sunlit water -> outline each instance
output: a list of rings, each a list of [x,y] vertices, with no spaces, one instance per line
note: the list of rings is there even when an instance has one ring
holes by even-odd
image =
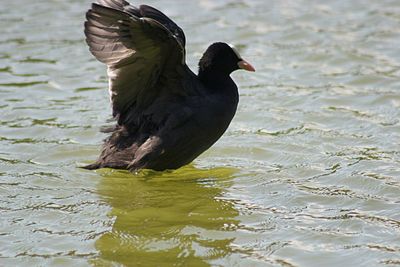
[[[90,1],[40,1],[16,0],[1,2],[0,12],[0,266],[250,266],[400,266],[400,1],[277,1],[253,0],[147,1],[169,14],[184,30],[187,37],[187,61],[194,70],[201,54],[212,41],[233,42],[240,50],[242,55],[256,67],[257,73],[236,72],[233,76],[240,88],[241,98],[237,115],[223,138],[191,165],[176,171],[159,173],[147,171],[136,174],[113,170],[86,171],[76,167],[96,159],[104,135],[98,131],[110,118],[105,67],[91,56],[84,41],[82,23]]]

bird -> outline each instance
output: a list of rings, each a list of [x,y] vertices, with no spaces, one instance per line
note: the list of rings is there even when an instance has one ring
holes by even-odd
[[[83,167],[90,170],[105,168],[123,169],[135,172],[144,169],[160,171],[177,169],[188,164],[209,148],[221,137],[228,127],[236,112],[239,99],[238,88],[229,74],[239,69],[254,72],[255,68],[247,61],[242,58],[236,48],[228,43],[216,42],[208,47],[199,61],[197,75],[185,63],[186,49],[185,51],[186,38],[182,29],[166,15],[157,9],[147,5],[135,6],[124,0],[99,0],[87,11],[84,31],[89,50],[98,61],[106,64],[109,83],[109,92],[115,126],[107,130],[111,134],[105,140],[99,157],[95,162]]]

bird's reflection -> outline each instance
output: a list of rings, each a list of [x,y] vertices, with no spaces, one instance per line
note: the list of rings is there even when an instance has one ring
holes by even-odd
[[[96,248],[101,256],[93,263],[98,264],[115,264],[148,266],[173,265],[198,266],[207,265],[210,261],[220,259],[232,252],[231,245],[233,238],[233,231],[238,227],[238,222],[235,218],[238,214],[232,202],[223,198],[223,193],[232,183],[232,179],[235,169],[227,168],[218,168],[203,170],[188,166],[172,172],[155,172],[147,171],[134,175],[127,172],[113,171],[106,171],[102,173],[103,177],[98,187],[98,191],[102,199],[112,207],[110,214],[114,219],[111,231],[104,234],[96,241]]]

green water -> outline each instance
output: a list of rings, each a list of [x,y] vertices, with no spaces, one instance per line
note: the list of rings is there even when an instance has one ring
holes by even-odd
[[[400,266],[400,1],[306,1],[227,0],[171,1],[153,0],[146,2],[163,10],[184,29],[187,39],[187,61],[194,70],[201,54],[212,41],[224,41],[236,44],[243,57],[256,67],[257,73],[238,72],[233,75],[240,88],[240,102],[237,114],[226,134],[208,151],[188,166],[173,172],[144,171],[138,174],[112,170],[86,171],[76,167],[96,159],[104,135],[98,131],[110,117],[105,67],[91,56],[84,41],[82,23],[90,1],[5,0],[0,8],[0,266],[336,266]]]

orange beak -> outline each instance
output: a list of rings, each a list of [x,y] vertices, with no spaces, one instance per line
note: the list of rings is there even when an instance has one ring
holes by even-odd
[[[255,72],[255,69],[251,64],[244,60],[242,60],[238,62],[238,67],[241,69],[247,70],[248,71]]]

